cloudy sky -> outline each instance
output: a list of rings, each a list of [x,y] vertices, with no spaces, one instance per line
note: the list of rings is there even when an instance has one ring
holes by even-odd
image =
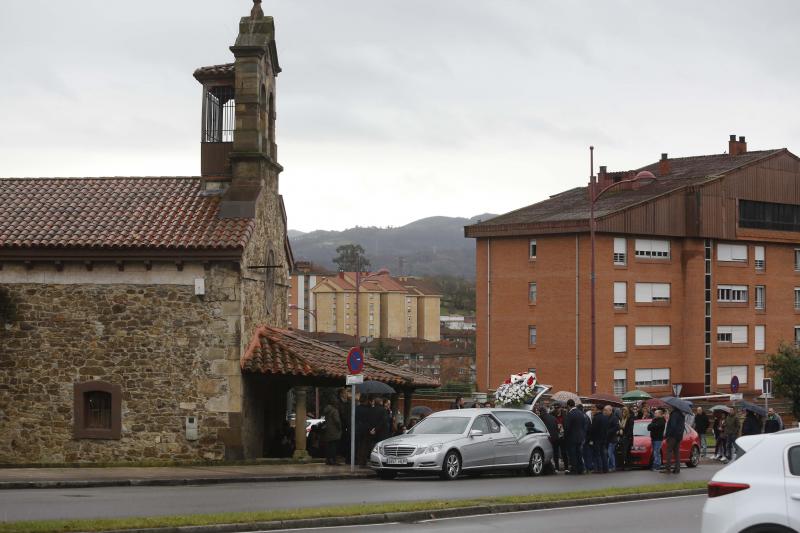
[[[511,210],[588,181],[588,145],[596,145],[596,163],[619,171],[656,161],[662,151],[674,156],[724,152],[729,134],[746,135],[751,149],[786,147],[800,154],[800,1],[718,1],[422,0],[264,0],[264,11],[276,18],[279,57],[284,70],[277,82],[279,160],[286,169],[280,179],[292,229],[341,229],[355,225],[399,225],[431,215],[466,216]],[[249,13],[249,0],[29,0],[3,3],[0,19],[0,176],[198,175],[201,89],[191,75],[196,66],[230,61],[239,16]]]

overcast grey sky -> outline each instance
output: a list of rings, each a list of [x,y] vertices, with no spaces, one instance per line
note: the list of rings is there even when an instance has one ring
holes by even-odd
[[[275,17],[281,66],[277,97],[279,157],[286,170],[280,177],[291,229],[341,229],[355,225],[399,225],[430,215],[471,216],[486,212],[503,213],[588,181],[588,145],[596,145],[596,162],[618,171],[654,162],[663,151],[675,156],[723,152],[730,133],[746,135],[751,149],[785,147],[800,153],[800,1],[720,1],[418,0],[264,0],[264,12]],[[201,89],[191,75],[196,66],[230,61],[239,17],[250,12],[249,0],[28,0],[4,1],[0,13],[0,176],[198,175]]]

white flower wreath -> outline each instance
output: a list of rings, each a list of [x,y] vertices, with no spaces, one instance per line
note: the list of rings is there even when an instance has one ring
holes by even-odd
[[[524,404],[526,400],[532,399],[537,383],[536,374],[532,372],[512,374],[503,384],[502,384],[495,390],[495,397],[497,404],[506,407],[518,407]]]

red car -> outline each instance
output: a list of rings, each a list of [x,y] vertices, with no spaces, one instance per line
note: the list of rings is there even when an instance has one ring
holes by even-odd
[[[630,454],[632,464],[650,468],[652,464],[652,445],[649,432],[647,427],[651,420],[649,419],[635,420],[634,427],[634,440]],[[700,457],[700,441],[699,436],[696,431],[687,424],[685,428],[684,435],[680,447],[680,460],[685,463],[687,467],[693,468],[699,465]],[[665,450],[663,445],[661,451],[663,465],[665,461]]]

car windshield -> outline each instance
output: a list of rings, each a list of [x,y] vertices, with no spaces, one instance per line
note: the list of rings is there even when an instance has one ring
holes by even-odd
[[[463,434],[471,418],[469,417],[444,417],[428,417],[421,421],[411,429],[409,433],[416,434]]]
[[[650,434],[647,428],[649,421],[635,421],[633,432],[634,436],[649,436]]]

